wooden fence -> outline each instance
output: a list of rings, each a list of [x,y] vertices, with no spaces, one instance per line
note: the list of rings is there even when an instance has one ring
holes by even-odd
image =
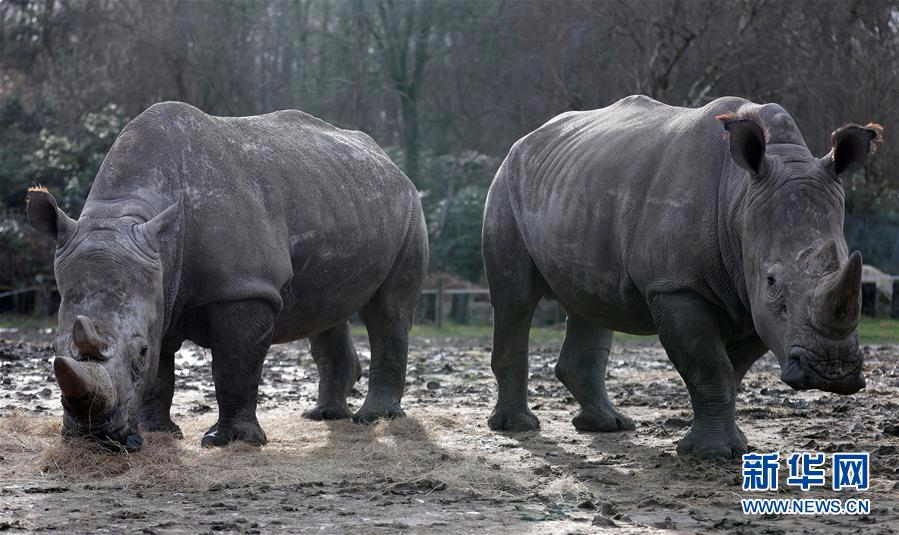
[[[431,320],[438,328],[443,325],[445,310],[445,302],[447,298],[451,299],[451,305],[449,317],[454,323],[463,324],[468,323],[470,305],[472,296],[489,298],[489,290],[485,288],[444,289],[443,281],[438,279],[436,289],[423,289],[419,302],[419,308],[423,307],[424,311],[421,315],[422,319]]]

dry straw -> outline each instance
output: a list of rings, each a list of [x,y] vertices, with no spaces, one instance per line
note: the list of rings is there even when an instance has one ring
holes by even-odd
[[[427,416],[380,423],[370,428],[346,422],[313,422],[302,419],[296,412],[274,412],[261,415],[260,422],[268,432],[269,444],[261,449],[242,445],[212,450],[199,448],[198,439],[211,422],[200,416],[181,421],[186,439],[177,440],[166,434],[146,433],[144,446],[139,452],[109,451],[88,440],[71,440],[64,444],[59,435],[59,418],[12,413],[0,417],[0,454],[6,460],[0,464],[0,480],[21,483],[83,483],[105,488],[142,489],[165,489],[208,488],[214,486],[277,485],[344,482],[370,490],[389,490],[408,485],[425,492],[452,488],[480,492],[522,494],[532,483],[515,470],[502,470],[474,453],[464,439],[477,432],[443,416]]]

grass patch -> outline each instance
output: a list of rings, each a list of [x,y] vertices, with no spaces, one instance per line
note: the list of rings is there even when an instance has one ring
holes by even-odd
[[[448,322],[439,328],[430,324],[417,324],[413,326],[411,336],[420,338],[471,339],[481,340],[489,344],[492,338],[492,325],[461,325]],[[876,318],[862,317],[858,330],[860,344],[899,344],[899,321],[887,318]],[[55,317],[44,318],[11,314],[0,314],[0,337],[4,330],[29,331],[35,332],[50,329],[55,329],[56,325]],[[530,339],[533,344],[561,344],[564,334],[564,325],[554,326],[536,326],[531,328]],[[650,342],[657,339],[656,335],[640,336],[616,332],[613,340],[632,342]],[[367,334],[365,327],[359,324],[354,324],[351,329],[354,335],[363,336]]]
[[[463,325],[447,322],[439,328],[431,324],[414,324],[411,331],[411,338],[450,339],[467,339],[480,341],[487,345],[491,344],[493,332],[493,327],[489,325]],[[530,342],[534,344],[561,345],[565,331],[563,323],[555,326],[533,326],[530,331]],[[657,339],[656,335],[646,336],[640,336],[616,332],[614,338],[616,342],[624,341],[651,342]],[[366,336],[367,332],[363,325],[355,324],[351,328],[352,335]]]
[[[439,339],[473,339],[482,341],[489,346],[492,339],[493,328],[489,325],[461,325],[447,322],[440,328],[430,324],[417,324],[412,327],[411,337]],[[860,344],[899,344],[899,321],[887,318],[876,318],[862,317],[858,329]],[[530,342],[537,344],[561,344],[564,334],[564,325],[554,326],[535,326],[530,329]],[[614,337],[614,342],[652,342],[658,339],[656,335],[644,336],[615,332]],[[352,329],[353,335],[366,336],[366,331],[363,325],[353,325]]]
[[[15,329],[15,330],[36,331],[47,329],[56,329],[56,316],[45,317],[32,316],[15,314],[0,314],[0,329],[10,330]]]
[[[859,338],[860,344],[899,344],[899,320],[884,318],[875,318],[863,317],[858,328]]]

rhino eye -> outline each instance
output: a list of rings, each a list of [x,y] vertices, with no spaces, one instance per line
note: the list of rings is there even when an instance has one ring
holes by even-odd
[[[138,382],[141,378],[146,365],[149,346],[145,343],[142,343],[139,347],[138,355],[136,358],[132,358],[130,364],[130,369],[133,380]]]
[[[767,299],[772,306],[780,307],[783,296],[783,286],[780,275],[782,269],[779,264],[775,264],[770,267],[766,275],[767,291]]]

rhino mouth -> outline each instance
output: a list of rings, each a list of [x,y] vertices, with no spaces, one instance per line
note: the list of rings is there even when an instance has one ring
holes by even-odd
[[[69,414],[68,411],[64,411],[64,416],[62,432],[63,439],[84,438],[92,440],[110,451],[137,451],[142,445],[142,439],[121,411],[113,410],[103,415],[99,418],[92,418],[86,422]]]
[[[862,370],[863,359],[857,349],[834,357],[826,357],[801,345],[793,345],[790,350],[786,362],[782,368],[781,380],[796,390],[803,390],[816,389],[846,395],[852,394],[864,388],[866,383]]]

